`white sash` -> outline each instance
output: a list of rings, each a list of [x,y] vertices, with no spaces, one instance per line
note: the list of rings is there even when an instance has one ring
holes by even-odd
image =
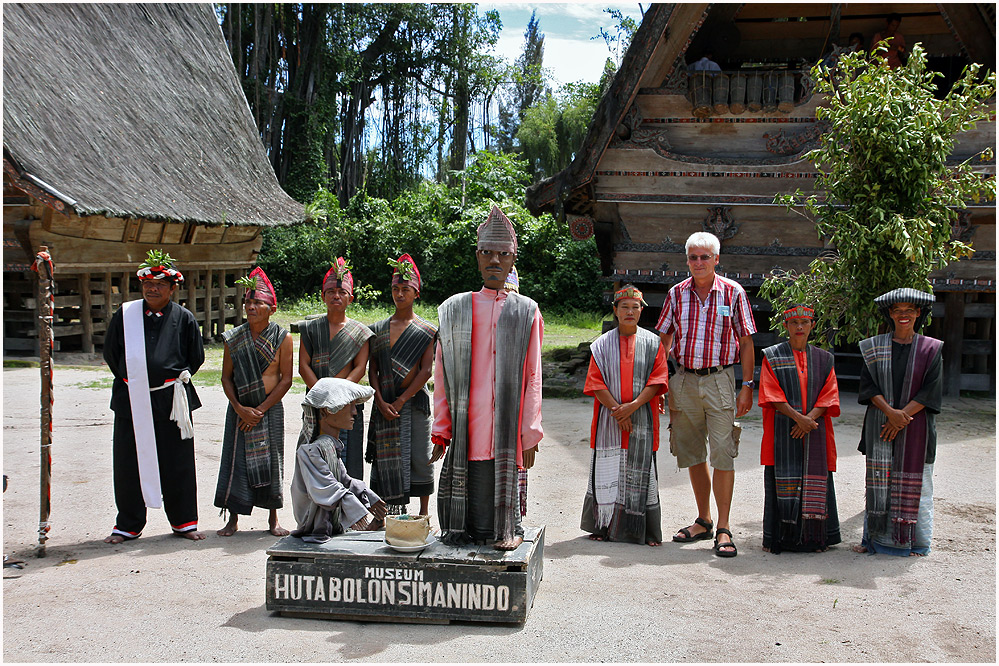
[[[155,433],[153,423],[151,403],[146,362],[143,315],[144,317],[143,299],[123,303],[123,321],[124,327],[126,368],[128,380],[127,384],[135,438],[140,484],[145,505],[150,508],[161,508],[162,500]]]

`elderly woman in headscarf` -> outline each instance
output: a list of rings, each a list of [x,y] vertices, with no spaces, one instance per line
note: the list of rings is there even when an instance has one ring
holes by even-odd
[[[862,544],[853,548],[857,552],[882,553],[903,556],[929,554],[932,531],[932,472],[936,449],[935,415],[940,411],[942,399],[942,341],[915,333],[924,325],[934,299],[934,295],[904,287],[879,296],[875,301],[890,324],[891,332],[865,339],[859,343],[864,362],[861,375],[858,400],[867,407],[859,450],[866,455],[866,509]]]
[[[348,529],[369,530],[369,513],[382,520],[386,513],[386,504],[360,480],[350,477],[342,460],[344,443],[340,436],[351,431],[357,410],[355,405],[371,398],[375,390],[341,378],[320,378],[308,392],[303,403],[303,427],[299,439],[291,494],[294,514],[299,527],[290,533],[306,542],[322,543]]]

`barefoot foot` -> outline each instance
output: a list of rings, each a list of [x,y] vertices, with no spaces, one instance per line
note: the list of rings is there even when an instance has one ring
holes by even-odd
[[[514,537],[506,540],[498,541],[493,545],[496,550],[503,550],[505,551],[514,550],[523,543],[523,538],[519,536]]]
[[[658,541],[649,540],[646,542],[648,546],[653,547],[657,547],[662,545],[662,543]]]
[[[189,531],[187,532],[179,533],[175,533],[176,535],[193,541],[202,540],[206,538],[202,532],[198,531]]]
[[[234,535],[238,531],[237,520],[230,520],[224,527],[220,529],[216,532],[218,536],[227,537]]]
[[[603,537],[597,534],[591,534],[587,537],[591,540],[598,541],[604,541]]]
[[[866,546],[860,545],[856,545],[851,548],[853,552],[861,554],[868,553],[868,550]]]
[[[118,534],[112,534],[104,539],[104,542],[110,544],[120,544],[124,542],[125,538]]]
[[[278,524],[270,525],[269,531],[271,535],[278,537],[288,536],[290,533],[290,531],[282,527]]]

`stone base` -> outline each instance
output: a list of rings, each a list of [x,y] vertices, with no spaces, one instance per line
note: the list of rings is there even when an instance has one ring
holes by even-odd
[[[525,527],[525,542],[514,551],[497,551],[491,545],[452,547],[435,542],[418,553],[400,553],[384,544],[384,532],[349,532],[322,544],[310,544],[291,536],[282,538],[267,551],[266,582],[266,608],[286,616],[367,621],[438,623],[461,621],[525,623],[543,573],[544,527]]]

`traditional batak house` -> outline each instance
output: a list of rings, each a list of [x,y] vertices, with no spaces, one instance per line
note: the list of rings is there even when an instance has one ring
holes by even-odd
[[[186,279],[176,297],[201,321],[205,339],[220,334],[226,325],[242,321],[241,294],[233,282],[253,265],[262,243],[262,228],[302,221],[304,209],[281,190],[267,159],[210,4],[4,4],[3,13],[4,351],[37,350],[35,280],[28,269],[41,245],[49,247],[56,282],[54,334],[60,349],[91,352],[101,344],[108,320],[123,301],[141,296],[134,272],[150,248],[160,248],[172,255]]]
[[[777,341],[776,334],[768,331],[771,306],[756,294],[766,275],[777,268],[801,271],[824,249],[812,222],[773,203],[775,194],[812,190],[817,172],[804,157],[824,130],[815,115],[822,98],[813,93],[808,67],[846,44],[851,33],[862,33],[867,49],[891,12],[903,15],[900,30],[909,46],[921,41],[933,67],[952,82],[969,62],[995,66],[995,4],[922,4],[682,3],[651,5],[596,113],[587,137],[568,168],[529,189],[526,203],[533,213],[551,212],[565,220],[576,239],[595,237],[608,289],[627,281],[638,284],[651,306],[660,306],[669,287],[688,277],[683,244],[690,233],[707,229],[723,240],[720,273],[741,283],[750,293],[759,330],[757,348]],[[937,300],[930,334],[944,339],[949,394],[960,390],[995,390],[995,200],[963,210],[953,233],[972,241],[976,254],[932,275]],[[963,160],[996,143],[994,119],[963,136],[952,159]],[[855,345],[837,353],[838,372],[847,380],[860,374]],[[707,55],[719,67],[719,76],[699,75],[688,67]],[[994,174],[994,160],[982,168]],[[652,323],[659,312],[649,307]]]

